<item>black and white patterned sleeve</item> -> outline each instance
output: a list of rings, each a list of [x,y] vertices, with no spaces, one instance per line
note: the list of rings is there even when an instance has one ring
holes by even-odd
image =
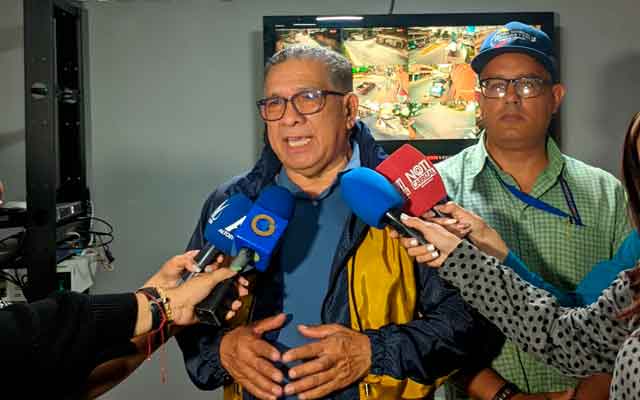
[[[638,329],[627,338],[623,344],[617,356],[613,377],[610,389],[610,399],[627,400],[635,400],[640,399],[640,380],[638,379],[640,371],[640,329]]]
[[[624,273],[605,290],[596,303],[587,307],[570,309],[561,307],[555,297],[523,280],[509,268],[500,264],[498,260],[483,253],[467,241],[463,241],[439,270],[441,277],[456,286],[465,300],[499,328],[504,334],[526,352],[557,368],[567,375],[582,377],[598,372],[612,372],[618,350],[629,334],[640,326],[637,321],[619,321],[615,316],[633,300],[629,281]]]

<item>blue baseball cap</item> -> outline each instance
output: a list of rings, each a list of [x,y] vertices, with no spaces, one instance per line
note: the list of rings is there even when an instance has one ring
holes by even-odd
[[[534,58],[544,66],[546,70],[550,73],[553,81],[558,83],[558,75],[556,59],[553,53],[553,45],[548,35],[544,32],[529,25],[516,21],[512,21],[501,27],[487,37],[482,44],[479,52],[474,58],[471,63],[472,69],[479,75],[488,62],[497,56],[506,53],[521,53],[526,54]]]

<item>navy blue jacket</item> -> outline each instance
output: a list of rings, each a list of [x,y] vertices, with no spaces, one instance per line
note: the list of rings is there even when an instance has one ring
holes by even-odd
[[[440,279],[435,270],[415,265],[417,292],[416,319],[406,324],[390,324],[379,329],[364,331],[370,338],[372,349],[371,374],[386,375],[399,379],[409,378],[424,384],[433,384],[435,380],[459,368],[478,369],[487,366],[499,352],[504,340],[502,335],[496,328],[466,305],[455,289]],[[223,332],[204,325],[196,325],[183,330],[177,339],[183,354],[188,374],[197,387],[206,390],[218,388],[230,379],[220,362],[218,351]],[[321,312],[322,323],[337,323],[350,327],[347,272],[345,264],[366,234],[368,227],[353,214],[346,222],[332,263],[329,287]],[[267,143],[258,162],[250,172],[217,188],[206,201],[197,226],[189,244],[188,249],[201,249],[204,243],[204,231],[208,216],[229,195],[242,192],[254,200],[263,187],[274,183],[275,175],[281,170],[281,164]],[[271,264],[269,272],[260,275],[254,289],[255,301],[251,319],[256,321],[274,315],[282,311],[282,274],[273,273],[279,266]],[[361,165],[374,168],[387,156],[376,143],[365,124],[358,122],[351,132],[353,138],[360,146]],[[334,394],[330,397],[337,400],[358,398],[357,383]],[[253,398],[245,392],[245,398]]]

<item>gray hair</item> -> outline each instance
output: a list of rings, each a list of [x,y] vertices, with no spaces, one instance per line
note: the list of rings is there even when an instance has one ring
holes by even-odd
[[[295,45],[283,49],[274,54],[266,63],[264,75],[266,77],[272,67],[291,59],[317,61],[325,65],[327,69],[329,80],[336,90],[346,92],[353,91],[352,65],[344,56],[330,49],[323,47],[317,47],[306,45]]]

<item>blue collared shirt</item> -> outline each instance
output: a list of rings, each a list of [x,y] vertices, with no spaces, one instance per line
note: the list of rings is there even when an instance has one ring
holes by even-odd
[[[274,344],[281,352],[311,342],[301,335],[296,327],[300,324],[311,325],[320,324],[322,305],[327,292],[331,267],[335,252],[344,227],[344,223],[352,212],[341,196],[339,178],[318,196],[312,198],[291,181],[283,168],[276,178],[276,183],[290,191],[295,197],[295,211],[282,240],[279,263],[284,283],[283,313],[288,314],[288,321],[280,331]],[[360,153],[358,144],[352,141],[352,157],[341,173],[360,166]]]

